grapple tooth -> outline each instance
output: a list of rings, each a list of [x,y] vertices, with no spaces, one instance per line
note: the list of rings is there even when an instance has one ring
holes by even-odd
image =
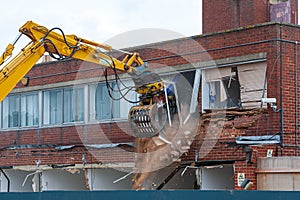
[[[152,137],[159,134],[159,133],[164,127],[164,125],[167,119],[166,109],[162,106],[159,107],[156,103],[152,105],[138,106],[134,106],[130,109],[128,118],[132,128],[134,132],[134,136],[139,138]]]

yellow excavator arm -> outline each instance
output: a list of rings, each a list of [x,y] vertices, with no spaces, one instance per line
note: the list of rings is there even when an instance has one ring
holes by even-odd
[[[136,127],[141,137],[150,137],[156,134],[160,128],[152,124],[151,120],[157,109],[157,102],[160,106],[165,96],[163,83],[159,76],[149,70],[144,62],[137,53],[124,52],[127,54],[121,61],[107,54],[107,52],[113,51],[112,47],[108,45],[98,43],[72,35],[65,35],[60,28],[48,29],[29,20],[19,29],[20,35],[24,34],[31,39],[31,42],[20,51],[16,56],[11,58],[0,70],[0,102],[5,98],[16,85],[30,70],[47,51],[53,57],[58,59],[73,58],[82,60],[100,65],[107,68],[112,68],[130,74],[135,83],[136,92],[140,94],[140,102],[138,106],[133,106],[130,111],[129,115],[129,119]],[[11,56],[15,43],[9,44],[0,59],[0,66],[4,64],[7,59]]]
[[[28,72],[32,67],[41,57],[45,53],[45,49],[40,42],[36,42],[38,43],[33,43],[27,46],[16,56],[6,65],[1,69],[0,74],[0,84],[1,90],[0,97],[0,101],[2,101],[9,93],[15,86]],[[4,55],[3,58],[5,57]]]
[[[18,30],[23,34],[29,37],[32,42],[27,46],[15,57],[6,65],[0,70],[0,85],[1,89],[0,100],[1,102],[15,86],[34,65],[45,52],[48,52],[49,54],[58,56],[58,58],[64,58],[68,57],[82,60],[102,65],[100,66],[108,67],[134,74],[137,67],[144,66],[144,63],[137,52],[127,54],[122,61],[121,61],[102,52],[100,48],[110,52],[113,48],[108,45],[98,43],[77,37],[76,35],[64,35],[60,28],[56,28],[50,30],[31,21],[28,21]],[[14,44],[9,44],[7,47],[0,60],[0,65],[4,63],[5,59],[11,55],[14,48]],[[156,80],[153,80],[154,87],[162,88],[162,84],[159,80],[159,87]],[[53,31],[56,29],[61,31],[61,35]]]

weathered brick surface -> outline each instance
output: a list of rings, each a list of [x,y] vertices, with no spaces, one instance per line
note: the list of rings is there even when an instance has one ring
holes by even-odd
[[[264,23],[269,21],[269,6],[268,1],[256,0],[242,0],[244,1],[226,0],[224,1],[218,0],[212,3],[208,0],[203,0],[203,13],[205,13],[203,17],[203,33],[222,31],[223,30],[241,27],[249,25]]]
[[[270,22],[270,5],[269,0],[216,0],[212,4],[210,0],[203,0],[203,33],[216,32],[234,28],[243,27],[251,25],[264,23],[266,22]],[[297,24],[298,0],[290,0],[291,8],[291,24]]]

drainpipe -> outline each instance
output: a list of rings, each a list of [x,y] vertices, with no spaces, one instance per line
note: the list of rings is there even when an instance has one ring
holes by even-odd
[[[284,117],[283,100],[283,88],[282,90],[283,85],[282,70],[283,72],[282,65],[282,24],[280,24],[280,48],[279,52],[280,56],[280,112],[280,125],[281,141],[281,146],[283,147],[285,146],[284,141]]]
[[[5,177],[8,183],[7,188],[7,192],[10,192],[10,179],[9,178],[3,170],[1,167],[0,170]]]
[[[298,41],[296,41],[295,44],[295,140],[296,150],[295,155],[298,156],[298,132],[299,128],[298,119],[299,115],[298,110]]]

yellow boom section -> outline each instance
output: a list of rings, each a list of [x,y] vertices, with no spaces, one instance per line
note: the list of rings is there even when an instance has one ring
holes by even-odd
[[[55,28],[50,30],[31,21],[27,21],[19,30],[19,31],[29,37],[33,42],[37,42],[43,40],[47,52],[60,55],[79,59],[94,63],[103,65],[107,67],[112,67],[108,64],[112,62],[116,69],[128,72],[131,72],[133,68],[132,64],[142,65],[144,63],[137,53],[130,53],[121,61],[107,55],[108,54],[103,53],[96,48],[97,47],[108,51],[113,50],[111,46],[94,42],[89,40],[80,38],[75,35],[65,35],[53,32],[59,30],[62,32],[59,28]],[[102,59],[105,62],[101,62]]]
[[[0,84],[1,88],[0,97],[0,102],[4,99],[15,86],[28,72],[32,67],[40,58],[44,53],[46,49],[42,46],[40,42],[38,42],[30,45],[26,47],[15,57],[5,66],[1,69],[0,74]]]
[[[99,49],[109,51],[113,50],[111,46],[94,42],[89,40],[80,38],[75,35],[64,35],[60,28],[49,29],[50,30],[31,21],[27,21],[19,30],[21,33],[27,36],[31,39],[31,43],[21,50],[21,52],[3,67],[0,71],[0,86],[1,90],[0,95],[0,103],[15,86],[26,74],[43,55],[46,52],[52,55],[58,56],[62,58],[68,57],[75,58],[89,62],[95,63],[102,66],[112,68],[130,73],[135,72],[135,67],[144,65],[143,60],[139,57],[138,53],[127,53],[122,61],[108,55]],[[9,44],[5,51],[0,59],[0,67],[8,57],[11,55],[15,44]],[[60,34],[53,31],[60,31]]]

